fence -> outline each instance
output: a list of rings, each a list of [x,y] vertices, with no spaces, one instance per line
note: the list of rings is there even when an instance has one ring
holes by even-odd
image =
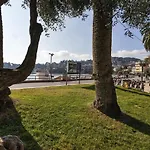
[[[47,80],[51,80],[51,76],[46,74],[47,75],[40,73],[41,74],[37,73],[39,74],[29,74],[31,75],[27,77],[26,81],[32,81]],[[53,80],[61,80],[59,81],[63,80],[66,80],[66,75],[58,74],[53,74],[52,79]],[[68,80],[78,80],[79,79],[79,75],[77,74],[68,74],[67,77]],[[87,80],[92,79],[92,75],[90,74],[81,74],[80,77],[81,80]]]

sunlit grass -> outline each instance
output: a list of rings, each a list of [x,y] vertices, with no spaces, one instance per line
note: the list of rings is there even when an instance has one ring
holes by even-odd
[[[20,116],[15,117],[11,112],[12,117],[8,117],[7,119],[0,120],[2,124],[0,131],[0,135],[10,134],[14,134],[19,135],[25,144],[27,150],[36,150],[40,149],[47,150],[116,150],[138,150],[150,150],[150,116],[149,118],[150,111],[150,97],[123,91],[117,88],[118,101],[122,111],[128,115],[130,119],[126,121],[117,121],[108,117],[94,109],[93,109],[92,105],[95,95],[93,88],[89,85],[78,85],[76,86],[52,87],[47,88],[35,89],[13,90],[11,97],[15,100],[16,104],[16,109],[19,115]],[[2,123],[3,120],[6,123]]]

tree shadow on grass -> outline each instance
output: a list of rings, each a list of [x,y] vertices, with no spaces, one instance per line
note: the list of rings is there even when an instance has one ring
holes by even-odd
[[[91,85],[89,86],[84,86],[81,88],[85,89],[90,90],[95,90],[95,85]]]
[[[136,132],[136,130],[144,134],[149,135],[150,135],[150,125],[135,118],[127,114],[123,113],[122,112],[121,116],[116,120],[119,121],[133,128],[133,132]]]
[[[149,135],[150,135],[150,125],[135,118],[129,115],[122,112],[121,114],[122,115],[117,118],[119,119],[116,119],[116,120],[129,126],[133,128],[133,132],[136,132],[136,130],[144,134]],[[88,90],[95,90],[95,85],[91,85],[89,86],[81,87]],[[140,94],[137,92],[134,92],[125,90],[127,92],[135,93],[136,94]],[[145,92],[143,95],[146,96],[147,96],[149,95],[145,95]],[[141,95],[143,94],[141,92],[140,95]],[[122,88],[121,89],[122,91]],[[124,92],[124,89],[123,90]]]
[[[34,139],[30,133],[26,130],[22,124],[21,119],[21,118],[14,105],[12,106],[10,106],[12,107],[8,109],[3,112],[0,113],[0,136],[12,135],[16,135],[23,141],[25,148],[25,150],[42,150],[42,149]]]
[[[122,87],[116,86],[116,90],[117,89],[127,92],[131,93],[145,96],[150,97],[150,94],[145,92],[140,91],[135,89],[127,89]],[[88,90],[95,90],[95,85],[89,85],[91,86],[81,87]]]
[[[150,97],[150,94],[145,92],[139,91],[141,90],[131,89],[127,89],[119,86],[115,86],[117,87],[115,88],[123,91],[128,92],[135,94],[141,95],[145,96]]]

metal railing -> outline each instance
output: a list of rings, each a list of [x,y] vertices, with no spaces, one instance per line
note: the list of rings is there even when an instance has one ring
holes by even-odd
[[[52,79],[51,78],[51,76],[49,75],[45,75],[33,74],[29,74],[31,75],[27,77],[26,81],[34,81],[45,80],[61,80],[59,81],[64,80],[66,80],[66,75],[65,75],[59,74],[61,75],[57,74],[55,75],[54,73]],[[87,80],[92,79],[92,75],[90,74],[81,74],[80,77],[81,80]],[[67,77],[68,79],[73,80],[78,80],[79,79],[79,75],[75,74],[68,74]]]

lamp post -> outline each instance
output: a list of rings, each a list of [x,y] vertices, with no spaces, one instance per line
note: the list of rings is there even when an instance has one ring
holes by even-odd
[[[50,57],[50,78],[52,81],[52,58],[54,54],[53,53],[49,53]]]
[[[142,66],[141,71],[141,82],[143,82],[144,70],[144,63],[145,62],[141,61],[141,68]]]

